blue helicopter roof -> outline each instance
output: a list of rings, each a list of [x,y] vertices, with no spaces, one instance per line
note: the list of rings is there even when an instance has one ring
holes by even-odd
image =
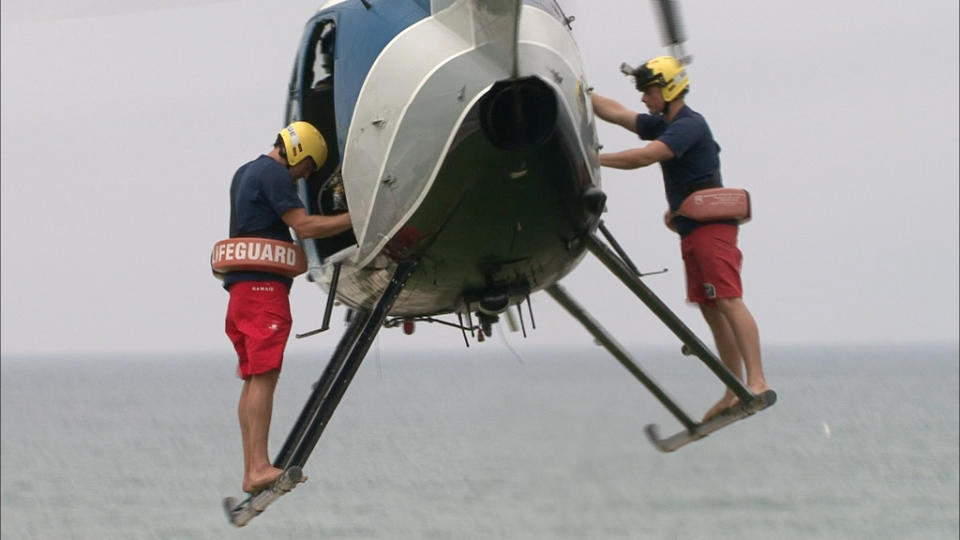
[[[387,2],[375,2],[369,10],[360,0],[347,0],[323,9],[308,21],[305,39],[309,39],[310,31],[320,21],[333,19],[338,30],[335,51],[335,105],[338,122],[338,142],[343,147],[358,95],[369,71],[385,46],[403,30],[430,15],[430,0],[391,0]]]

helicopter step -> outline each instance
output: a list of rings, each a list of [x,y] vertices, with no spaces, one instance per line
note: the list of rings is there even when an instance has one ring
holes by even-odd
[[[223,501],[224,509],[231,524],[240,527],[245,526],[248,522],[261,513],[273,502],[296,487],[303,478],[301,467],[292,467],[283,472],[274,482],[271,486],[251,495],[241,502],[233,497],[226,497]]]
[[[285,471],[273,486],[252,496],[238,504],[235,498],[229,497],[224,500],[224,505],[229,521],[239,527],[244,525],[264,511],[267,506],[292,489],[302,477],[302,469],[310,455],[363,360],[394,302],[401,292],[416,266],[416,262],[400,262],[391,280],[372,311],[354,313],[347,330],[341,339],[321,377],[315,384],[310,396],[273,465]]]
[[[722,412],[708,421],[694,425],[694,427],[665,438],[660,438],[658,425],[649,423],[645,428],[645,432],[652,443],[662,452],[671,452],[689,443],[702,438],[736,421],[744,418],[773,405],[776,401],[778,395],[772,390],[768,390],[754,396],[751,400],[736,405]]]
[[[637,363],[563,288],[555,283],[545,290],[590,332],[596,340],[642,383],[683,426],[686,430],[662,440],[656,425],[647,425],[646,431],[649,438],[660,451],[669,452],[701,438],[732,423],[773,405],[778,397],[772,389],[754,396],[675,314],[641,281],[636,268],[621,250],[601,221],[598,227],[616,249],[616,253],[591,232],[583,237],[587,248],[593,254],[639,298],[683,343],[685,353],[697,356],[739,399],[740,404],[703,423],[695,422]]]

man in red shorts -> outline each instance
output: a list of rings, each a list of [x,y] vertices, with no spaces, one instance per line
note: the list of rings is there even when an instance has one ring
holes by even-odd
[[[598,117],[637,133],[641,139],[652,141],[645,146],[616,153],[599,154],[600,165],[621,169],[632,169],[660,163],[670,210],[676,211],[685,198],[697,190],[722,186],[719,158],[720,149],[703,117],[685,105],[684,99],[689,90],[689,79],[683,65],[671,56],[653,58],[632,72],[637,90],[643,93],[642,100],[651,114],[639,114],[608,98],[591,93],[592,108]],[[720,358],[733,374],[742,380],[745,364],[748,387],[755,395],[769,389],[763,373],[758,330],[754,319],[742,300],[741,269],[742,255],[737,246],[738,225],[736,221],[717,221],[705,223],[679,216],[672,222],[681,237],[681,248],[686,271],[688,301],[697,303],[712,332]],[[736,404],[737,397],[728,389],[724,395],[704,416],[704,422]]]
[[[268,453],[268,439],[274,394],[292,321],[288,298],[292,279],[281,275],[255,271],[235,271],[224,275],[224,285],[230,295],[226,319],[226,331],[238,355],[238,374],[244,381],[238,407],[244,457],[243,491],[254,493],[270,485],[282,471],[272,466]],[[295,229],[299,238],[321,238],[335,235],[351,229],[349,213],[332,216],[307,215],[295,187],[295,180],[307,176],[322,166],[328,154],[323,137],[315,127],[305,122],[295,122],[278,133],[272,151],[240,167],[234,175],[230,190],[231,213],[230,222],[230,237],[261,237],[293,243],[289,228]]]

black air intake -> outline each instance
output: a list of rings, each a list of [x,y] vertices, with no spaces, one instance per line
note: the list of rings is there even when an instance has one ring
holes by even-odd
[[[502,81],[495,84],[479,103],[480,120],[483,132],[495,147],[505,150],[525,150],[540,145],[552,135],[556,123],[557,113],[557,99],[553,90],[538,78],[530,77],[509,81]]]

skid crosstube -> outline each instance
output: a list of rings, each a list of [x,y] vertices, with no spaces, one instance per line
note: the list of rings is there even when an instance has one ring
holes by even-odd
[[[706,422],[700,423],[695,421],[647,375],[618,342],[611,336],[571,297],[556,283],[545,290],[590,332],[597,341],[603,346],[661,402],[684,427],[684,431],[666,438],[659,438],[657,425],[647,425],[646,431],[649,438],[660,451],[669,452],[701,438],[732,423],[773,405],[778,397],[772,389],[754,396],[700,340],[640,279],[636,268],[624,255],[618,256],[593,233],[584,235],[585,246],[596,257],[636,295],[682,342],[686,351],[698,357],[739,399],[739,404]],[[599,227],[615,247],[620,248],[601,222]]]
[[[230,523],[241,528],[281,496],[293,489],[302,478],[302,469],[358,369],[390,310],[416,266],[416,262],[400,262],[391,280],[371,312],[356,312],[320,379],[315,383],[313,391],[292,429],[283,447],[274,462],[274,466],[285,470],[279,479],[269,488],[252,495],[240,503],[233,497],[224,498],[224,507]]]
[[[279,453],[274,461],[274,466],[283,469],[290,465],[294,450],[303,443],[307,430],[311,424],[311,419],[318,416],[320,407],[324,404],[337,377],[340,373],[369,316],[369,312],[354,312],[347,329],[342,336],[332,356],[320,378],[313,386],[313,390]]]
[[[390,310],[416,266],[416,261],[399,263],[390,281],[373,310],[368,313],[357,312],[332,357],[320,380],[315,384],[313,392],[274,463],[275,467],[285,469],[291,466],[303,467],[358,369]]]
[[[546,289],[547,293],[552,297],[587,329],[600,344],[605,348],[633,375],[688,429],[692,429],[697,425],[660,387],[652,378],[647,375],[639,365],[612,336],[607,333],[560,285],[554,284]]]

